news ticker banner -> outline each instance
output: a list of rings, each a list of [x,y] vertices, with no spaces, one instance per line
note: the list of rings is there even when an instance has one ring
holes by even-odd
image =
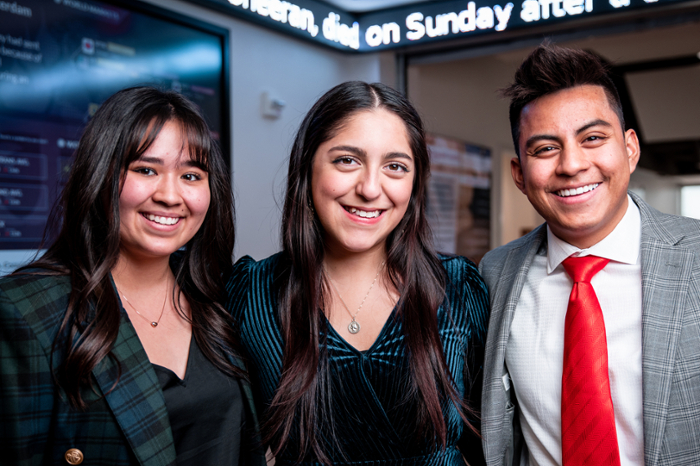
[[[618,14],[625,11],[656,7],[663,4],[688,2],[694,0],[529,0],[510,2],[504,0],[448,1],[434,1],[362,14],[352,14],[314,0],[191,0],[192,2],[212,7],[229,14],[267,26],[341,50],[368,52],[444,40],[489,34],[574,20],[589,16]]]

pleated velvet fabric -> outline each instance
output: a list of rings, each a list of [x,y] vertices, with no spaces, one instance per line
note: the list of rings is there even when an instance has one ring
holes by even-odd
[[[337,334],[324,317],[322,324],[326,338],[325,352],[328,363],[332,415],[318,421],[323,448],[334,464],[400,466],[463,465],[465,457],[471,465],[483,462],[480,439],[468,430],[453,403],[445,402],[443,407],[448,433],[448,446],[441,451],[434,440],[418,433],[417,401],[404,399],[410,384],[409,357],[404,339],[401,314],[395,308],[374,344],[367,351],[358,351]],[[278,254],[258,262],[247,256],[239,260],[228,283],[229,301],[227,306],[239,323],[242,343],[249,359],[249,369],[260,412],[265,412],[278,386],[282,366],[283,346],[277,309],[278,285],[285,266]],[[446,360],[457,390],[473,408],[479,409],[483,354],[488,316],[488,300],[486,288],[474,264],[461,257],[441,257],[449,281],[444,302],[438,311],[438,326]],[[292,434],[288,449],[276,461],[277,465],[297,464],[298,452],[296,434]],[[319,464],[313,456],[307,454],[302,465]],[[331,441],[333,431],[338,442]]]

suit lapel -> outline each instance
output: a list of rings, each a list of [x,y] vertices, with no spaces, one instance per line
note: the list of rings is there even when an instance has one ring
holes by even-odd
[[[175,465],[176,454],[164,399],[157,376],[133,327],[124,314],[122,314],[119,332],[112,352],[121,365],[122,372],[118,383],[113,386],[118,376],[118,366],[113,360],[106,358],[93,370],[93,374],[105,397],[134,454],[142,466]]]
[[[542,225],[533,232],[531,240],[520,247],[512,249],[509,253],[502,269],[502,278],[497,281],[492,300],[494,308],[504,310],[499,325],[500,345],[503,351],[503,361],[505,357],[505,348],[516,306],[530,267],[535,255],[543,243],[546,237],[546,226]]]
[[[506,352],[510,328],[517,303],[533,259],[546,236],[546,227],[543,225],[522,239],[522,244],[510,250],[502,266],[497,271],[498,277],[489,277],[489,290],[491,306],[491,313],[489,323],[489,331],[487,336],[486,353],[494,356],[486,358],[489,367],[484,370],[490,374],[488,382],[494,390],[499,387],[495,392],[487,391],[482,402],[484,411],[491,415],[500,423],[504,419],[496,413],[492,413],[488,411],[499,404],[492,401],[490,397],[494,396],[504,388],[508,397],[510,390],[510,382],[505,363]]]
[[[643,405],[645,456],[645,465],[652,466],[657,465],[665,430],[674,364],[694,258],[694,252],[675,245],[681,238],[675,238],[655,220],[656,214],[636,198],[642,218],[641,264],[642,268],[642,349]]]

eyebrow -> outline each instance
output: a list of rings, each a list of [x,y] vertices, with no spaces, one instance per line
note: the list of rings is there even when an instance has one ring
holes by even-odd
[[[367,152],[360,148],[353,146],[343,145],[335,146],[329,149],[329,152],[338,151],[345,151],[350,152],[358,156],[363,157],[367,157]],[[393,158],[397,158],[406,159],[413,162],[413,157],[408,154],[401,152],[390,152],[385,154],[383,158],[385,160]]]
[[[590,128],[596,126],[601,126],[610,127],[614,126],[610,123],[604,120],[600,119],[597,119],[593,121],[586,124],[580,128],[576,131],[576,135],[578,135]]]
[[[135,161],[155,164],[164,165],[164,163],[163,159],[155,157],[141,157],[135,160]]]
[[[527,148],[536,142],[544,140],[554,141],[561,144],[561,139],[557,136],[544,134],[542,135],[536,135],[529,138],[526,142],[525,147]],[[597,119],[585,124],[581,128],[577,129],[575,134],[578,135],[593,127],[597,126],[614,127],[611,123],[601,119]]]
[[[338,151],[343,151],[350,152],[356,155],[366,157],[367,153],[364,150],[354,146],[342,145],[338,146],[335,146],[329,149],[329,152]]]
[[[401,152],[393,152],[386,154],[384,157],[385,160],[395,158],[407,159],[409,161],[413,161],[413,158],[409,155],[405,153]]]
[[[181,164],[182,165],[187,167],[191,167],[198,168],[204,171],[208,171],[208,167],[204,164],[192,159],[189,159],[189,160]]]
[[[190,159],[178,165],[189,167],[198,168],[204,171],[208,171],[208,168],[204,164],[192,159]],[[135,162],[149,163],[159,165],[164,165],[164,160],[160,158],[156,157],[141,157],[137,159],[136,158]]]

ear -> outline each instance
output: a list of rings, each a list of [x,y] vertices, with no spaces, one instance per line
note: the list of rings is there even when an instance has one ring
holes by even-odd
[[[524,175],[520,160],[517,156],[511,159],[511,171],[512,177],[517,188],[524,194],[526,194],[524,179]]]
[[[627,152],[628,158],[629,168],[630,173],[634,172],[638,163],[640,156],[640,145],[637,134],[634,129],[630,129],[625,132],[625,144]]]

